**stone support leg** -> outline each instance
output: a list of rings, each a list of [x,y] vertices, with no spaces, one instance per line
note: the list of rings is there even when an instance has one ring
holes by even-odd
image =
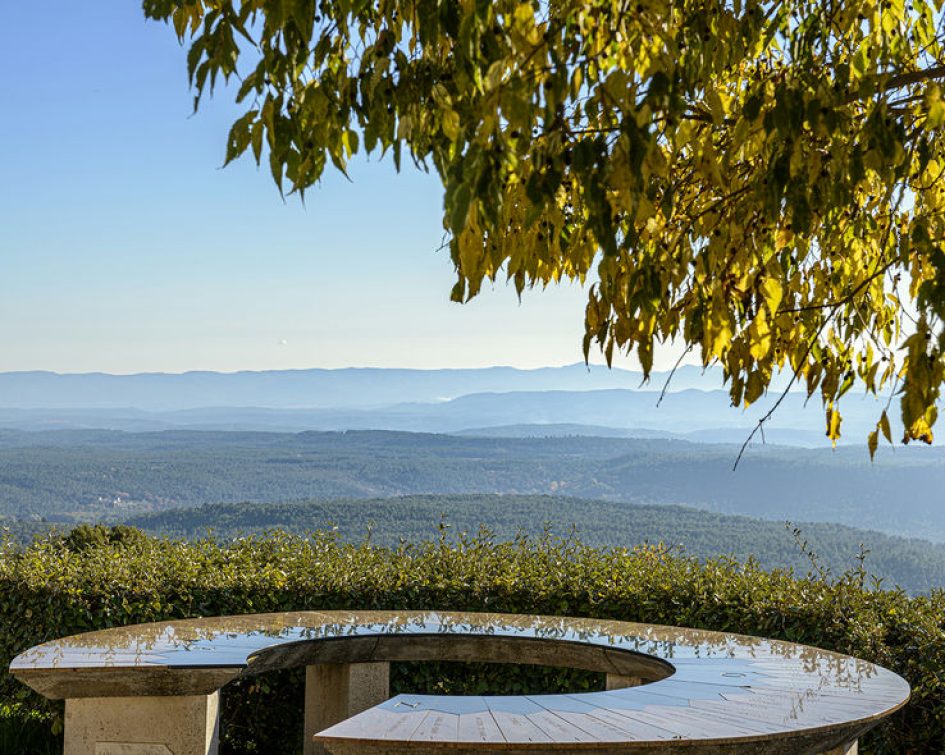
[[[606,690],[615,690],[630,687],[640,686],[643,682],[641,678],[608,673],[606,676]]]
[[[387,700],[389,696],[389,663],[357,663],[353,664],[320,664],[308,666],[306,670],[306,682],[304,722],[304,755],[321,755],[327,751],[313,740],[315,734],[335,724]]]
[[[858,741],[854,740],[854,741],[828,751],[823,754],[825,755],[858,755]]]
[[[152,697],[76,698],[66,700],[64,728],[64,755],[216,755],[218,751],[219,693],[209,695]]]

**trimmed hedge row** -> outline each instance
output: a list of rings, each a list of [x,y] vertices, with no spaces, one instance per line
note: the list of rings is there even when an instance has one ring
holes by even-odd
[[[66,635],[116,625],[187,617],[307,609],[446,609],[585,616],[686,626],[775,637],[828,648],[875,661],[903,675],[913,686],[912,702],[862,743],[865,750],[884,753],[945,752],[945,631],[945,592],[912,598],[900,591],[870,590],[863,572],[851,572],[835,580],[764,571],[755,564],[720,559],[702,563],[649,546],[632,549],[592,549],[572,539],[543,538],[494,543],[488,535],[407,545],[395,550],[343,543],[327,532],[305,538],[276,533],[225,544],[207,540],[192,543],[150,538],[131,528],[80,528],[65,538],[51,537],[24,548],[8,542],[0,546],[0,662],[6,667],[15,654],[34,644]],[[230,752],[290,752],[301,744],[301,674],[291,670],[227,686],[224,698],[224,749]],[[394,670],[394,690],[509,693],[597,688],[601,681],[595,675],[556,669],[479,665],[458,669],[455,664],[399,664]],[[56,709],[5,674],[0,682],[0,702],[56,716]]]

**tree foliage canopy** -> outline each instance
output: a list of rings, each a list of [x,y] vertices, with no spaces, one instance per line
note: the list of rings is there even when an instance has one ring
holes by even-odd
[[[239,78],[237,100],[247,108],[228,134],[227,163],[247,152],[269,165],[280,190],[301,193],[318,181],[329,162],[342,171],[355,152],[380,152],[436,171],[445,186],[444,222],[458,279],[451,296],[460,302],[477,295],[484,281],[506,275],[518,289],[570,279],[590,282],[584,351],[598,344],[610,362],[614,351],[635,352],[649,373],[655,344],[675,340],[700,352],[703,362],[722,364],[735,406],[759,400],[777,371],[786,370],[824,402],[828,436],[840,436],[839,399],[859,382],[872,394],[900,397],[905,440],[931,441],[945,369],[945,57],[943,0],[567,0],[554,3],[524,0],[143,0],[147,16],[168,21],[189,47],[188,66],[196,103],[222,79]],[[872,454],[881,434],[892,440],[885,410],[868,442]]]

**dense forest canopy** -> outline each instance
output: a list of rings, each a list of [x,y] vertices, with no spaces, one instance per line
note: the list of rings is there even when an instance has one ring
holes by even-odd
[[[227,162],[247,152],[269,165],[280,190],[304,193],[330,163],[342,171],[355,152],[380,152],[436,170],[445,188],[444,222],[458,279],[452,295],[457,301],[476,296],[484,280],[507,275],[519,290],[569,279],[590,280],[584,349],[599,343],[609,362],[615,350],[634,352],[649,372],[655,344],[675,339],[723,367],[734,405],[758,401],[777,371],[787,369],[824,401],[828,436],[840,437],[839,399],[858,381],[873,392],[900,393],[905,440],[931,441],[945,365],[945,181],[943,12],[941,0],[776,0],[572,0],[554,3],[516,0],[143,0],[147,17],[168,21],[189,48],[187,62],[197,102],[223,79],[238,78],[237,100],[246,108],[228,135]],[[881,434],[892,439],[885,411],[868,439],[872,453]]]
[[[65,431],[61,432],[0,434],[0,516],[70,522],[125,519],[139,513],[225,502],[272,502],[309,498],[371,498],[420,494],[547,494],[602,499],[623,503],[677,503],[727,514],[739,514],[777,520],[826,521],[944,542],[945,526],[940,514],[945,468],[936,451],[920,447],[879,451],[877,464],[871,466],[861,448],[819,450],[757,445],[748,450],[737,475],[730,471],[736,447],[651,439],[584,437],[530,438],[495,438],[385,432],[306,433],[198,432],[126,433],[102,431]]]
[[[233,503],[174,509],[129,518],[126,522],[153,535],[199,539],[210,535],[219,542],[281,530],[299,535],[330,530],[346,541],[396,548],[402,543],[417,544],[441,537],[455,544],[486,533],[497,542],[519,538],[540,539],[547,535],[568,538],[573,535],[584,544],[596,548],[627,547],[662,544],[669,550],[705,560],[728,554],[743,564],[753,560],[766,569],[791,568],[798,574],[839,574],[859,566],[857,556],[864,556],[862,566],[888,589],[898,586],[913,594],[945,587],[945,544],[895,536],[829,523],[797,523],[787,527],[784,521],[768,521],[668,505],[647,505],[547,496],[438,494],[375,499],[312,500],[277,503]],[[23,542],[52,528],[14,522],[10,529]]]

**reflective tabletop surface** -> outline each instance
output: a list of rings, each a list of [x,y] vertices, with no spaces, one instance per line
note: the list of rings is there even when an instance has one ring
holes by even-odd
[[[117,628],[68,637],[31,648],[13,660],[10,672],[40,690],[33,680],[66,671],[82,676],[112,672],[232,670],[232,677],[253,672],[258,658],[291,649],[361,643],[357,662],[402,659],[398,646],[438,640],[508,643],[520,641],[546,641],[560,653],[561,666],[568,666],[568,648],[602,650],[600,671],[614,671],[609,656],[640,654],[661,660],[665,668],[652,683],[613,691],[554,695],[473,697],[400,695],[322,733],[326,741],[380,741],[424,734],[435,721],[438,736],[461,737],[465,727],[472,738],[551,737],[551,741],[579,742],[587,738],[643,740],[771,737],[791,733],[865,727],[905,704],[910,688],[903,678],[873,663],[812,647],[742,635],[595,619],[452,612],[371,612],[327,611],[266,614],[185,620]]]

